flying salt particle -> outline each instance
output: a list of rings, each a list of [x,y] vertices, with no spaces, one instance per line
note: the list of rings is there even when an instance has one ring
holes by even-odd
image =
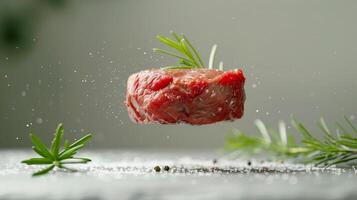
[[[17,137],[14,139],[18,140],[21,138]]]
[[[138,46],[137,50],[141,50],[140,46],[139,48]]]
[[[259,111],[259,109],[256,109],[256,113],[260,112]]]
[[[30,124],[26,124],[26,127],[30,127]]]
[[[351,115],[350,118],[352,120],[356,119],[355,118],[355,115]]]
[[[25,97],[26,95],[26,91],[22,91],[21,94],[21,96]]]
[[[252,88],[256,88],[257,86],[258,85],[254,83],[253,85],[252,83]]]
[[[89,56],[93,56],[93,53],[91,52],[89,52]]]
[[[268,112],[266,112],[266,115],[269,116],[271,114]]]
[[[41,124],[43,123],[43,119],[39,117],[36,119],[36,123]]]
[[[6,74],[5,73],[4,78],[7,78],[9,76]]]
[[[148,52],[143,52],[144,55],[148,54],[146,53]]]

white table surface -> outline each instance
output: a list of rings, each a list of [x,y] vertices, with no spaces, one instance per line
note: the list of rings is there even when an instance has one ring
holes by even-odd
[[[20,161],[34,155],[31,151],[9,150],[0,150],[0,200],[5,199],[85,199],[89,200],[112,199],[147,200],[206,199],[357,199],[357,169],[347,169],[335,168],[327,170],[323,170],[308,166],[276,162],[274,163],[253,161],[249,167],[246,160],[232,160],[224,158],[218,159],[217,165],[211,162],[217,154],[206,152],[194,152],[126,151],[87,151],[80,155],[94,159],[90,164],[71,166],[81,170],[77,173],[70,173],[58,170],[42,177],[31,177],[31,173],[40,168],[21,164]],[[152,169],[157,165],[162,166],[166,165],[170,166],[170,171],[157,173]]]

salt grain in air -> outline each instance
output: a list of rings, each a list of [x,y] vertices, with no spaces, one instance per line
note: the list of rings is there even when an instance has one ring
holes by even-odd
[[[43,119],[39,117],[39,118],[36,119],[36,123],[41,124],[43,123]]]

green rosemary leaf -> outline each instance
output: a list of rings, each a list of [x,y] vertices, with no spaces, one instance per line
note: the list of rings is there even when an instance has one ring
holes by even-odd
[[[30,137],[32,142],[37,150],[40,151],[44,156],[45,154],[47,158],[52,158],[53,160],[53,155],[49,152],[47,148],[43,143],[36,135],[32,134],[30,134]]]
[[[350,140],[352,142],[357,142],[357,138],[353,138],[352,135],[348,134],[344,134],[339,137],[343,139]]]
[[[357,142],[356,141],[352,142],[354,141],[343,140],[340,140],[339,143],[340,144],[345,146],[351,148],[357,149]]]
[[[70,145],[69,148],[73,148],[73,147],[81,145],[87,143],[92,137],[92,135],[90,134],[88,134],[79,139],[75,142]]]
[[[346,163],[350,161],[352,161],[356,159],[357,159],[357,157],[356,157],[353,155],[346,155],[348,156],[344,156],[341,158],[336,158],[331,162],[327,163],[326,161],[326,165],[325,167],[327,168],[333,165],[339,164],[342,163]]]
[[[334,160],[338,158],[338,155],[329,155],[327,156],[323,159],[320,161],[316,163],[315,162],[315,166],[321,166],[321,165],[326,167],[327,166],[329,165],[329,161]],[[315,159],[311,160],[314,161],[314,160]]]
[[[52,142],[51,147],[51,151],[53,155],[55,158],[56,159],[58,158],[59,150],[61,142],[62,136],[63,138],[64,130],[63,125],[60,123],[57,128],[56,131],[55,136]]]
[[[168,51],[156,48],[154,48],[153,51],[156,52],[157,52],[168,55],[179,58],[179,59],[184,60],[189,63],[193,62],[192,61],[188,59],[181,56],[175,54],[171,52],[168,52]]]
[[[32,148],[35,152],[43,157],[43,158],[52,159],[52,157],[50,157],[46,154],[39,150],[34,146]]]
[[[300,123],[297,123],[294,119],[293,124],[297,129],[297,130],[301,132],[305,138],[314,139],[312,135],[310,133],[305,127],[305,126]]]
[[[69,148],[70,145],[68,140],[65,140],[63,148],[64,148],[64,150],[70,149]]]
[[[357,130],[352,123],[348,118],[347,116],[344,116],[345,121],[347,122],[354,132],[355,133],[357,134]]]
[[[179,63],[183,65],[185,67],[192,69],[195,64],[185,60],[180,59],[180,62]]]
[[[336,122],[336,124],[340,131],[343,131],[343,133],[348,133],[348,132],[340,123]]]
[[[200,66],[199,63],[197,63],[192,54],[186,45],[186,43],[184,39],[181,39],[180,43],[179,43],[182,48],[182,50],[189,59],[193,61],[191,62],[193,62],[195,67],[199,67]]]
[[[177,42],[181,42],[179,41],[181,40],[178,36],[174,31],[170,31],[170,32],[176,40]]]
[[[194,53],[199,62],[200,66],[199,64],[200,67],[204,67],[204,64],[199,55],[197,51],[192,45],[184,34],[182,34],[182,37],[188,45],[190,47]]]
[[[51,164],[54,162],[50,160],[45,158],[32,158],[30,159],[21,161],[21,163],[27,164],[30,165],[45,164]]]
[[[182,49],[180,43],[177,43],[172,40],[169,38],[168,38],[158,35],[157,38],[159,40],[163,43],[175,49],[180,52],[182,52]]]
[[[56,165],[50,165],[50,166],[33,174],[32,176],[36,176],[43,175],[47,173],[52,170],[55,166]]]
[[[59,155],[59,160],[63,160],[69,158],[74,155],[77,151],[78,150],[84,147],[84,144],[79,144],[81,145],[77,145],[63,152]]]

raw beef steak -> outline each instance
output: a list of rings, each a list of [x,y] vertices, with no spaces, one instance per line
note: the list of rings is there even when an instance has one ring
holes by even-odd
[[[177,69],[165,70],[153,69],[139,72],[134,74],[129,77],[127,84],[126,104],[128,109],[128,113],[133,122],[144,124],[151,123],[171,124],[174,123],[186,123],[194,125],[208,124],[220,121],[237,119],[242,117],[244,110],[244,104],[245,98],[244,85],[245,79],[242,70],[224,71],[213,69]]]

